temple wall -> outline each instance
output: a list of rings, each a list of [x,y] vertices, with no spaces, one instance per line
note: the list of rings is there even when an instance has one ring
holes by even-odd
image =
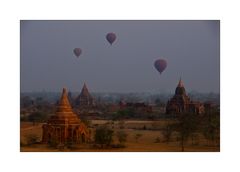
[[[57,143],[65,143],[70,142],[77,143],[81,143],[89,141],[88,137],[89,138],[84,130],[81,130],[81,129],[80,125],[75,127],[69,127],[55,126],[47,124],[46,123],[43,127],[43,131],[42,142],[44,143],[48,143],[52,141],[56,142]]]

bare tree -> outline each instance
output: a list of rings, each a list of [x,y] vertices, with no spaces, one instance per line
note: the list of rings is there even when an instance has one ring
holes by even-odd
[[[163,128],[162,132],[164,139],[164,141],[168,144],[171,138],[172,132],[173,132],[173,128],[172,125],[169,124],[169,121],[166,126]]]

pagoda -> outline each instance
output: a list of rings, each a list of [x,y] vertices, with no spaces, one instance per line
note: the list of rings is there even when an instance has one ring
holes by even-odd
[[[76,98],[75,103],[76,106],[86,107],[93,106],[94,104],[94,100],[92,96],[91,96],[85,83],[84,84],[84,85],[79,96]]]
[[[187,96],[185,88],[183,83],[181,79],[181,77],[179,81],[179,82],[175,90],[175,95],[167,102],[166,111],[167,114],[174,114],[189,113],[200,114],[204,112],[204,107],[202,103],[195,101],[191,101],[189,97]]]
[[[86,126],[78,117],[73,111],[69,102],[66,88],[63,88],[62,95],[57,106],[57,109],[55,115],[50,118],[47,123],[43,125],[43,129],[42,142],[45,143],[49,143],[53,142],[61,144],[70,143],[68,142],[75,143],[81,143],[90,141],[90,133],[87,127]]]

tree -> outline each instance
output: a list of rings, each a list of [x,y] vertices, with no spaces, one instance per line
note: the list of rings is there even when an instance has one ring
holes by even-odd
[[[215,144],[215,141],[220,142],[220,113],[218,112],[214,112],[210,114],[206,114],[204,120],[203,119],[203,123],[202,127],[203,126],[202,130],[203,134],[207,140],[209,140],[213,143],[211,144]]]
[[[172,125],[169,124],[169,121],[166,126],[164,127],[166,128],[163,128],[162,132],[164,139],[165,143],[166,141],[168,145],[169,142],[173,131],[173,129]]]
[[[165,106],[164,100],[163,102],[162,100],[158,98],[154,100],[156,101],[155,102],[156,106],[163,107]]]
[[[133,118],[136,114],[135,109],[132,107],[128,107],[128,108],[121,110],[118,111],[114,118],[114,120],[120,119]]]
[[[28,117],[28,119],[31,123],[32,121],[34,126],[35,125],[37,121],[38,122],[42,122],[46,120],[47,118],[47,117],[46,113],[45,113],[39,111],[31,113]]]
[[[109,146],[112,142],[113,132],[114,131],[110,129],[106,126],[100,126],[102,127],[98,127],[96,130],[94,140],[95,138],[95,143],[100,144],[103,149],[104,145]]]
[[[174,125],[174,126],[178,132],[180,137],[180,140],[181,150],[184,151],[185,141],[187,141],[190,135],[196,131],[198,124],[198,119],[196,114],[193,114],[187,113],[185,114],[179,114],[177,118],[177,122]]]
[[[125,143],[127,139],[127,135],[126,132],[122,131],[118,131],[117,133],[117,137],[120,144],[124,144]]]

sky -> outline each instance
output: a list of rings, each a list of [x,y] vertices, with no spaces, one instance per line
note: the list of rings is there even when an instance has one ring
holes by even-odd
[[[36,91],[61,91],[64,86],[69,90],[80,92],[85,81],[90,91],[95,92],[174,92],[180,77],[182,78],[186,91],[211,92],[220,93],[220,22],[216,20],[191,20],[169,20],[123,21],[108,21],[94,20],[56,21],[52,20],[46,21],[40,21],[22,20],[20,23],[20,78],[21,92]],[[168,66],[160,75],[154,66],[154,62],[158,59],[166,59]],[[113,31],[117,37],[116,41],[111,45],[106,41],[106,34]],[[74,54],[73,49],[78,47],[82,49],[82,53],[78,59]]]

